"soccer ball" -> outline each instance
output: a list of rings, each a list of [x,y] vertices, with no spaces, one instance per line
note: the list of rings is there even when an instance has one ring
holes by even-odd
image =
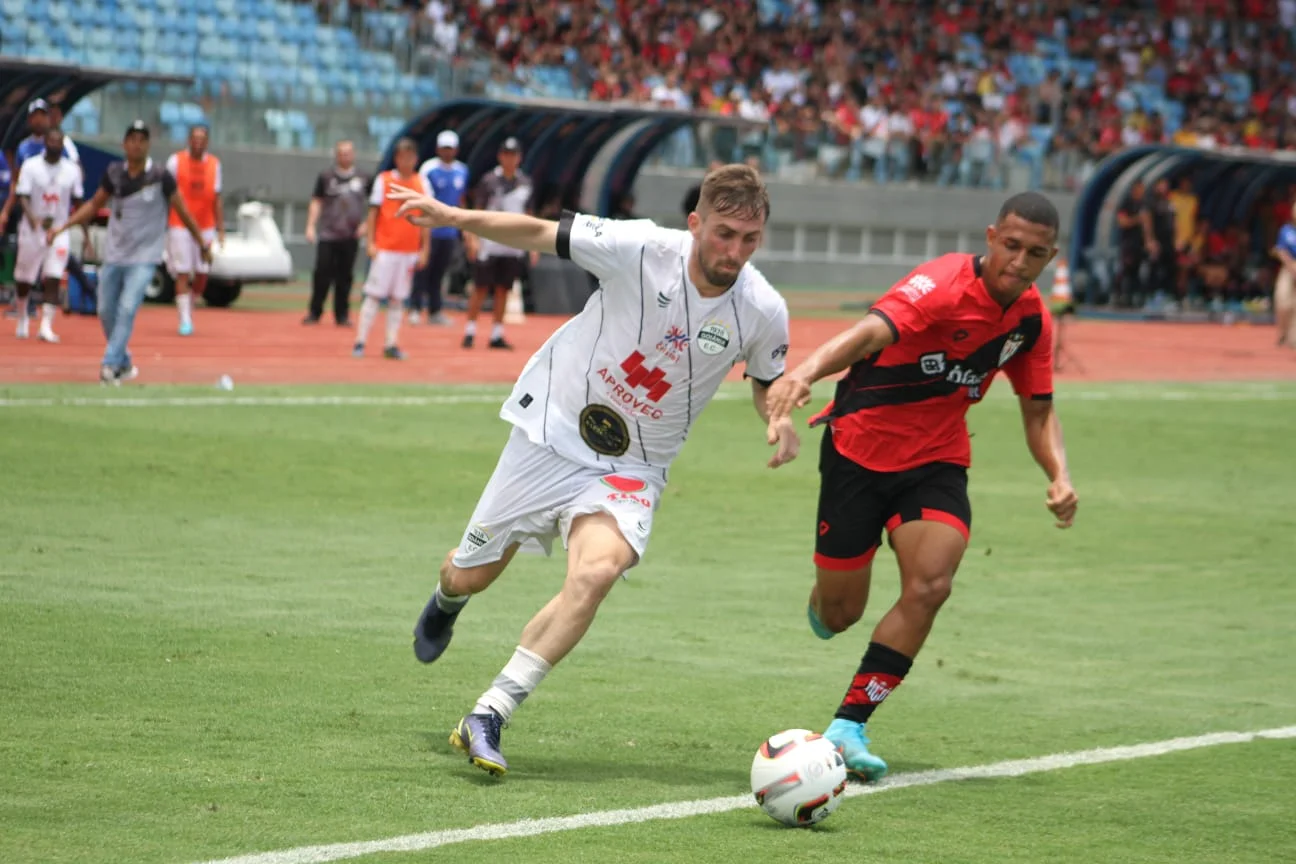
[[[843,800],[846,788],[847,774],[844,760],[833,744],[818,733],[801,729],[792,729],[777,733],[763,742],[754,758],[751,771],[751,788],[758,804],[770,817],[788,826],[805,827],[818,823],[834,812]]]

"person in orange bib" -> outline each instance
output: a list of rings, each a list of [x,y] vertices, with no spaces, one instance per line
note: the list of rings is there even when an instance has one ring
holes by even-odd
[[[225,240],[224,214],[221,193],[221,166],[219,160],[207,152],[209,134],[206,126],[196,125],[190,128],[187,149],[174,154],[167,160],[166,169],[176,180],[178,193],[200,228],[205,247],[210,248],[214,239],[223,247]],[[175,282],[176,304],[180,317],[179,335],[186,336],[193,334],[191,286],[193,294],[201,295],[205,289],[210,265],[203,260],[200,246],[190,234],[173,207],[169,215],[167,251],[168,268]]]
[[[411,138],[401,138],[396,144],[394,154],[395,170],[384,171],[376,177],[372,185],[366,231],[367,253],[372,260],[363,289],[364,299],[361,309],[353,357],[363,357],[368,334],[377,316],[381,300],[388,301],[384,356],[390,359],[405,359],[397,343],[404,302],[410,296],[414,271],[426,266],[430,248],[430,232],[396,215],[402,202],[386,197],[392,184],[414,190],[429,196],[433,193],[424,176],[417,172],[418,148]]]

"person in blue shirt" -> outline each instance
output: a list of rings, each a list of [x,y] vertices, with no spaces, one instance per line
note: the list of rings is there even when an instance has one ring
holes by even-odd
[[[1276,243],[1271,253],[1279,262],[1279,268],[1275,281],[1273,304],[1278,334],[1278,345],[1296,349],[1296,329],[1294,325],[1296,317],[1296,207],[1294,207],[1291,221],[1281,227],[1278,233]]]
[[[419,324],[422,318],[422,311],[426,306],[429,324],[446,325],[451,323],[442,311],[442,282],[459,248],[461,238],[459,230],[449,227],[440,227],[432,230],[431,243],[427,266],[416,273],[409,303],[411,324]],[[469,174],[467,166],[456,158],[459,145],[458,134],[451,130],[442,130],[436,138],[437,156],[424,162],[419,171],[426,179],[436,199],[451,206],[461,206],[465,203]],[[465,238],[465,242],[472,243],[471,238]]]

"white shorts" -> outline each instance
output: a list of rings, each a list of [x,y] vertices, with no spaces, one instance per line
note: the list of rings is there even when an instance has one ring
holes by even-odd
[[[46,243],[44,231],[20,231],[13,278],[16,282],[28,285],[36,285],[41,279],[54,279],[61,280],[66,271],[70,245],[70,238],[67,231],[56,237],[52,245]]]
[[[173,226],[168,228],[167,243],[167,268],[172,276],[202,274],[210,273],[210,265],[202,260],[201,248],[186,228]],[[214,242],[216,235],[215,229],[201,230],[201,236],[209,246]]]
[[[660,500],[662,485],[640,476],[625,473],[611,474],[572,461],[530,441],[525,432],[514,427],[492,475],[474,511],[452,563],[464,569],[498,561],[511,544],[521,542],[520,551],[551,553],[553,539],[561,537],[565,549],[574,518],[603,511],[615,517],[622,536],[636,553],[636,565],[644,553],[651,531],[653,515]]]
[[[411,291],[413,276],[418,260],[418,253],[395,252],[379,250],[371,262],[368,274],[362,290],[365,295],[377,299],[403,301],[409,298]]]

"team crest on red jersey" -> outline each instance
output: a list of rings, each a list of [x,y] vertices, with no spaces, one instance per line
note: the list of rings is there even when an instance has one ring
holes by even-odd
[[[1000,353],[998,366],[1002,367],[1008,360],[1012,358],[1023,344],[1025,337],[1020,333],[1014,332],[1009,335]]]

